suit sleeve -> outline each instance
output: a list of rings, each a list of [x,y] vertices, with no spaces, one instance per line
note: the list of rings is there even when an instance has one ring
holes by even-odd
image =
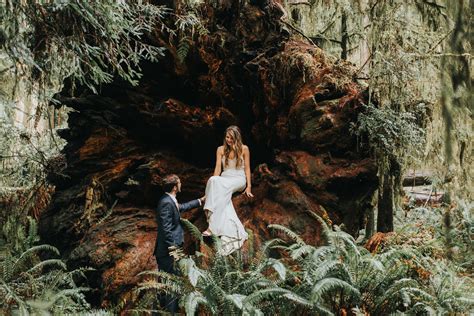
[[[175,245],[173,236],[172,231],[172,211],[173,213],[172,207],[170,203],[163,203],[161,208],[159,208],[158,213],[160,221],[163,228],[164,235],[164,239],[167,246],[168,247]]]
[[[179,204],[179,209],[180,213],[184,212],[191,209],[199,207],[201,204],[199,200],[197,199],[181,204]]]

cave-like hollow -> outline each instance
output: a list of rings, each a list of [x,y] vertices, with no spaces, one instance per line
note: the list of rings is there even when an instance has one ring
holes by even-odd
[[[155,205],[162,192],[158,183],[165,174],[176,173],[182,178],[183,188],[178,198],[182,201],[202,196],[208,179],[214,168],[216,147],[222,143],[225,128],[233,123],[241,127],[244,141],[250,148],[254,199],[250,200],[238,194],[233,200],[236,210],[245,227],[252,233],[254,248],[272,235],[266,225],[273,224],[285,225],[301,235],[309,243],[319,243],[319,225],[311,213],[317,214],[332,224],[344,224],[344,229],[354,235],[364,227],[366,214],[377,186],[377,170],[374,161],[364,152],[358,150],[355,136],[350,133],[350,124],[355,121],[367,96],[365,90],[353,80],[355,70],[349,63],[329,57],[319,48],[292,34],[279,23],[279,14],[256,5],[246,4],[239,15],[227,15],[218,8],[208,7],[208,35],[193,42],[184,60],[179,59],[173,46],[163,39],[166,35],[158,31],[150,36],[150,43],[168,47],[167,54],[156,63],[147,62],[142,64],[143,77],[135,88],[117,79],[112,83],[101,87],[97,95],[80,88],[72,93],[68,83],[57,98],[73,110],[69,115],[68,128],[59,133],[68,143],[62,152],[66,160],[66,167],[60,172],[51,173],[49,178],[56,188],[50,207],[40,216],[40,233],[45,241],[58,247],[71,268],[89,265],[97,270],[89,277],[94,290],[90,294],[91,303],[105,306],[127,296],[138,280],[136,274],[147,269],[156,269],[156,263],[152,253],[156,236]],[[200,229],[207,227],[203,210],[197,209],[183,215]],[[192,253],[198,248],[197,243],[186,235],[186,251]]]

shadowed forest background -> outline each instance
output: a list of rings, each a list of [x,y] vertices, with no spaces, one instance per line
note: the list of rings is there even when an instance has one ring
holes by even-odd
[[[158,293],[179,293],[181,312],[190,315],[314,315],[471,314],[474,306],[473,288],[474,246],[472,147],[472,23],[473,2],[437,0],[278,0],[80,1],[2,1],[0,8],[0,314],[52,314],[123,315],[152,313]],[[225,257],[215,251],[217,239],[205,240],[201,234],[207,224],[202,208],[184,214],[186,256],[179,261],[181,277],[158,272],[153,254],[156,235],[155,207],[163,191],[159,183],[166,174],[177,173],[183,184],[180,201],[201,197],[215,162],[215,148],[221,144],[226,127],[238,124],[251,151],[252,201],[237,194],[232,201],[250,237],[241,252]]]

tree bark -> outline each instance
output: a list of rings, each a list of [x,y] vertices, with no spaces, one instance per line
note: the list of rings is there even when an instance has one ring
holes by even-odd
[[[383,175],[383,182],[381,187],[379,190],[378,208],[377,225],[377,232],[389,232],[393,231],[394,199],[393,184],[393,180],[391,176],[387,173]]]
[[[401,188],[401,166],[392,156],[389,160],[389,165],[388,170],[384,170],[381,187],[378,194],[378,204],[377,227],[377,232],[390,232],[394,230],[393,218],[394,218],[396,203],[396,199],[401,193],[399,189]]]
[[[347,60],[348,50],[348,38],[349,40],[347,25],[347,16],[345,10],[342,14],[341,19],[341,50],[342,48],[341,55],[341,59],[346,60]]]

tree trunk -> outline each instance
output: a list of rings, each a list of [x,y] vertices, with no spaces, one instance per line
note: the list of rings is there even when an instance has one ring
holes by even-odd
[[[402,194],[401,185],[402,177],[400,164],[392,156],[389,160],[389,165],[388,170],[384,170],[381,188],[379,188],[378,201],[377,232],[390,232],[394,230],[393,217],[394,219],[395,209],[397,202],[396,198]]]
[[[367,212],[365,231],[365,239],[368,239],[372,237],[372,236],[375,232],[375,219],[376,221],[375,214],[375,209],[372,205],[372,207],[368,208],[366,214]]]
[[[378,206],[377,227],[377,232],[389,232],[393,231],[394,199],[393,184],[393,180],[391,176],[387,173],[383,175],[383,182],[381,187],[379,190]]]
[[[341,50],[342,48],[341,55],[341,59],[346,60],[347,60],[348,52],[348,38],[349,40],[347,25],[347,16],[345,10],[342,14],[341,19]]]

